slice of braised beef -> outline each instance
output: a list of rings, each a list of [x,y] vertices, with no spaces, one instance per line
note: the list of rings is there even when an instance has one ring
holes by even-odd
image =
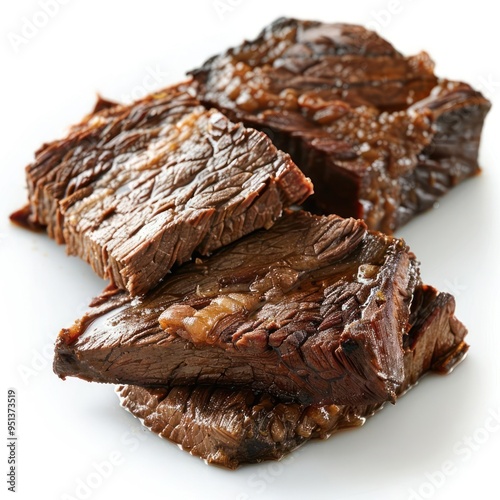
[[[185,450],[204,459],[209,463],[235,468],[243,463],[281,458],[312,438],[327,438],[342,428],[359,426],[383,404],[357,406],[349,405],[306,405],[290,402],[283,402],[268,393],[256,393],[248,389],[233,389],[202,385],[175,387],[168,389],[151,389],[128,385],[116,388],[123,407],[142,420],[144,425],[152,431],[178,444]],[[430,370],[447,373],[465,356],[468,347],[463,340],[467,330],[454,317],[455,306],[453,297],[445,293],[438,293],[430,287],[422,287],[418,289],[411,317],[412,326],[404,341],[404,382],[398,389],[398,396],[414,385],[420,377]]]
[[[451,187],[479,171],[478,154],[482,126],[490,105],[489,101],[467,84],[438,79],[434,74],[434,63],[425,52],[406,58],[375,33],[362,27],[348,24],[331,24],[282,18],[265,28],[259,36],[208,60],[202,67],[191,72],[195,80],[198,96],[206,105],[216,107],[232,118],[266,132],[277,147],[289,153],[297,164],[312,180],[316,189],[310,205],[315,211],[364,218],[369,228],[391,232],[418,213],[429,208]]]
[[[125,383],[153,387],[169,385],[214,384],[247,387],[306,404],[325,403],[363,405],[393,400],[404,382],[404,340],[410,329],[410,310],[420,283],[416,261],[402,240],[366,230],[364,222],[335,216],[321,217],[302,212],[290,212],[269,229],[256,232],[209,257],[184,265],[144,297],[134,299],[124,293],[107,296],[71,327],[62,331],[57,341],[54,369],[62,377],[75,376],[100,382]]]
[[[187,92],[187,86],[182,84],[150,95],[130,105],[117,105],[100,99],[94,112],[72,128],[67,137],[43,146],[36,154],[35,162],[27,167],[29,195],[29,212],[13,214],[12,220],[25,225],[47,227],[48,234],[60,243],[66,243],[68,253],[80,257],[89,263],[97,274],[135,295],[144,293],[158,283],[173,266],[189,260],[195,252],[206,255],[256,229],[271,226],[285,207],[303,202],[312,191],[312,184],[293,163],[288,155],[278,151],[264,134],[232,122],[214,108],[207,110]]]

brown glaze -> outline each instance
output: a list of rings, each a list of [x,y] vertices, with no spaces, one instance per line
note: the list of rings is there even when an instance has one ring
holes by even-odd
[[[207,105],[217,107],[229,116],[266,132],[277,147],[289,153],[297,164],[313,181],[316,190],[308,205],[315,211],[364,218],[369,228],[390,233],[420,212],[429,208],[451,187],[480,170],[477,161],[482,124],[491,104],[467,84],[437,79],[433,72],[434,64],[425,52],[406,58],[384,39],[360,26],[345,24],[331,24],[282,18],[265,28],[255,40],[246,42],[210,59],[200,68],[192,72],[199,98]]]
[[[359,406],[347,405],[306,405],[290,402],[283,402],[267,393],[256,393],[248,389],[234,389],[199,385],[157,389],[151,389],[135,386],[120,386],[117,390],[123,406],[142,421],[152,431],[178,444],[185,450],[204,459],[209,463],[235,468],[244,463],[283,458],[286,454],[313,438],[325,439],[342,429],[359,426],[377,410],[381,408],[381,404]],[[449,294],[438,294],[431,287],[421,287],[417,293],[411,317],[412,327],[405,338],[404,355],[404,381],[398,389],[398,397],[410,388],[428,371],[449,371],[465,356],[468,347],[463,340],[467,331],[453,318],[454,300]]]
[[[417,264],[403,241],[380,234],[368,232],[362,222],[335,216],[320,217],[301,212],[292,212],[279,220],[271,229],[254,233],[209,258],[184,265],[140,300],[119,293],[92,309],[71,328],[61,332],[56,346],[55,370],[61,377],[74,376],[96,381],[154,386],[205,383],[245,386],[270,392],[284,399],[294,399],[303,403],[370,404],[393,399],[404,380],[403,342],[410,324],[410,310],[419,282]]]

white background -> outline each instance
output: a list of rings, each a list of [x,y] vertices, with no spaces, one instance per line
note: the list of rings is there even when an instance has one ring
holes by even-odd
[[[0,206],[2,387],[0,406],[6,407],[6,389],[13,386],[18,392],[18,499],[122,498],[225,499],[325,498],[334,499],[499,498],[500,420],[492,427],[492,412],[500,413],[498,256],[500,201],[499,141],[500,85],[498,16],[491,9],[492,1],[463,2],[426,0],[322,1],[221,0],[132,2],[99,0],[67,0],[44,26],[30,32],[31,39],[20,40],[25,19],[44,22],[39,0],[3,1],[0,8]],[[393,407],[387,407],[362,428],[337,435],[326,442],[310,443],[285,461],[244,467],[234,473],[210,466],[143,430],[138,422],[120,408],[112,387],[75,380],[61,381],[51,371],[52,343],[58,331],[82,314],[88,302],[104,285],[82,261],[65,256],[64,250],[46,237],[10,226],[6,215],[25,203],[24,166],[31,161],[33,152],[45,141],[60,137],[67,126],[79,120],[93,105],[96,92],[118,100],[128,100],[182,78],[184,71],[200,65],[207,57],[256,34],[279,15],[370,24],[406,55],[427,49],[437,63],[437,74],[472,83],[496,103],[486,122],[481,153],[482,175],[461,185],[443,199],[438,208],[416,219],[400,231],[422,262],[422,275],[427,282],[457,295],[457,315],[469,328],[470,355],[450,377],[429,376]],[[6,490],[7,448],[2,444],[0,454],[2,499]],[[113,469],[105,478],[95,476],[95,465],[115,458]],[[6,435],[6,411],[0,420],[1,436]],[[93,487],[88,491],[77,487],[90,478]],[[448,476],[440,472],[446,461]]]

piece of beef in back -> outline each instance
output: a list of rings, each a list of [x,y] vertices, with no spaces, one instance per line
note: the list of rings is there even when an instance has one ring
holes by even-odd
[[[277,147],[289,152],[296,163],[312,180],[316,188],[311,201],[316,211],[363,218],[370,228],[391,232],[419,212],[430,207],[453,185],[478,172],[478,149],[483,122],[491,103],[467,84],[437,79],[433,71],[433,63],[426,53],[406,58],[375,33],[358,26],[346,24],[329,24],[291,19],[279,19],[268,27],[253,41],[247,42],[210,59],[199,69],[192,71],[199,98],[206,104],[223,110],[228,116],[265,131]]]
[[[116,388],[123,406],[142,421],[144,425],[156,433],[180,445],[183,449],[212,463],[232,468],[244,463],[280,458],[312,438],[327,438],[342,428],[359,426],[382,405],[378,404],[360,406],[344,405],[303,405],[299,403],[284,402],[266,393],[256,393],[248,389],[233,389],[199,385],[174,387],[169,389],[151,389],[129,385]],[[468,350],[463,340],[467,330],[454,317],[454,298],[446,293],[437,294],[431,287],[423,287],[419,289],[420,297],[413,302],[410,331],[404,342],[404,382],[398,389],[399,396],[414,384],[425,373],[430,370],[449,372]]]
[[[249,387],[303,403],[371,404],[393,399],[404,382],[404,339],[409,330],[410,308],[420,281],[416,261],[403,241],[378,233],[368,231],[362,221],[335,216],[321,217],[302,212],[291,212],[282,217],[271,229],[258,231],[208,258],[184,265],[141,299],[133,299],[123,293],[103,297],[72,327],[61,332],[56,344],[55,371],[62,377],[75,376],[100,382],[125,383],[147,386],[182,385],[201,383]]]
[[[215,109],[207,110],[180,85],[151,95],[128,106],[106,104],[71,129],[67,137],[43,146],[37,153],[35,162],[27,167],[29,195],[29,224],[46,226],[50,236],[60,243],[66,243],[68,253],[79,256],[91,264],[97,274],[135,295],[144,293],[160,281],[174,264],[188,261],[195,252],[206,255],[256,229],[270,226],[281,214],[284,207],[303,202],[312,191],[312,184],[293,163],[288,155],[277,150],[263,133],[232,122]],[[18,213],[12,216],[15,221],[23,214]]]

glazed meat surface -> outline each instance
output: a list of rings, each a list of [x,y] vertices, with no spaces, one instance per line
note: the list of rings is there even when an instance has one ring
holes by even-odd
[[[249,387],[302,403],[369,404],[392,400],[404,382],[404,343],[410,328],[410,312],[420,280],[415,260],[403,241],[379,233],[369,232],[361,221],[333,216],[323,217],[301,212],[289,212],[270,229],[256,232],[210,257],[184,265],[144,297],[134,299],[123,293],[112,293],[97,299],[86,315],[60,334],[56,346],[55,370],[61,377],[75,376],[100,382],[125,383],[154,387],[169,385],[213,384]]]
[[[491,104],[481,94],[464,83],[439,80],[433,73],[434,63],[425,52],[406,58],[384,39],[360,26],[345,24],[332,24],[283,18],[266,27],[255,40],[244,43],[208,60],[201,68],[192,71],[199,98],[207,105],[219,108],[230,117],[265,131],[277,147],[289,153],[297,164],[312,180],[316,188],[310,204],[316,211],[363,218],[370,228],[390,233],[421,211],[428,209],[452,186],[479,171],[477,160],[482,124]]]
[[[290,402],[283,402],[267,393],[256,393],[248,389],[233,389],[210,386],[197,385],[157,389],[151,389],[135,386],[120,386],[117,390],[123,406],[142,421],[152,431],[178,444],[185,450],[211,463],[234,469],[242,463],[281,458],[312,438],[326,438],[343,428],[359,426],[382,405],[378,404],[360,406],[344,405],[306,405]],[[464,341],[465,330],[454,317],[454,298],[446,293],[439,294],[431,287],[423,287],[412,315],[412,326],[404,346],[404,381],[398,390],[398,396],[415,384],[418,379],[429,370],[448,372],[462,359],[468,349]]]

